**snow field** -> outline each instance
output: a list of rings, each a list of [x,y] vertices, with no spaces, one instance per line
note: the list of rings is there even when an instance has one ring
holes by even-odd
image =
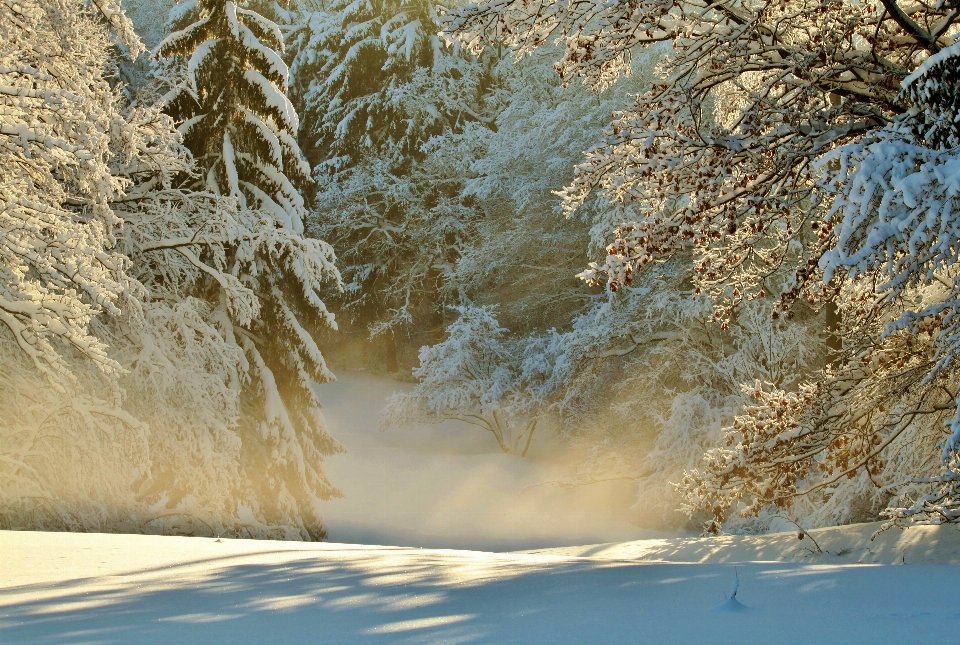
[[[878,534],[882,522],[826,528],[807,532],[803,540],[798,540],[799,530],[751,536],[726,535],[708,538],[685,538],[681,537],[639,540],[630,542],[538,549],[533,553],[615,560],[632,560],[710,564],[745,562],[778,561],[824,564],[960,564],[960,529],[955,525],[913,527],[908,530],[891,529]]]
[[[958,568],[950,565],[910,566],[894,566],[833,564],[830,555],[809,559],[807,564],[768,562],[730,564],[634,561],[550,554],[504,553],[350,545],[130,535],[0,532],[0,643],[64,643],[289,643],[354,644],[374,643],[583,644],[814,643],[875,644],[916,642],[926,634],[941,634],[947,643],[960,624]],[[736,574],[740,579],[737,597],[746,609],[729,612],[725,597]],[[934,531],[941,543],[956,546],[958,532],[952,527]],[[863,527],[847,529],[855,537]]]

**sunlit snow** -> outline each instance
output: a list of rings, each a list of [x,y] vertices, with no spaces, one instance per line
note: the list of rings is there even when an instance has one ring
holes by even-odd
[[[320,643],[324,644],[417,643],[561,644],[822,643],[915,643],[926,634],[955,632],[960,620],[958,567],[949,565],[913,565],[913,559],[938,542],[937,551],[957,561],[958,531],[951,528],[925,529],[924,544],[896,550],[903,533],[885,533],[879,553],[907,561],[905,566],[847,564],[848,558],[825,554],[790,562],[733,562],[756,555],[739,541],[715,543],[706,564],[683,563],[690,550],[676,549],[677,563],[650,560],[642,542],[612,548],[623,558],[607,559],[611,546],[582,550],[591,557],[546,553],[508,553],[203,538],[52,533],[0,532],[0,643]],[[869,545],[869,529],[837,529],[829,548],[845,543]],[[741,611],[730,611],[726,596],[736,575]],[[792,554],[800,548],[795,535],[774,537],[794,540],[783,553]]]
[[[674,537],[641,530],[615,518],[615,510],[630,498],[614,489],[597,492],[531,485],[559,475],[556,448],[545,444],[527,459],[500,454],[491,436],[447,424],[378,432],[375,422],[384,396],[404,385],[361,374],[345,374],[338,383],[321,388],[328,422],[350,452],[329,459],[330,473],[348,496],[328,503],[325,514],[332,543],[308,543],[137,535],[0,532],[0,643],[310,643],[331,644],[396,643],[558,644],[819,643],[910,643],[925,632],[951,633],[959,626],[960,532],[954,526],[889,531],[870,541],[879,524],[822,529],[799,541],[796,532],[757,536],[708,538]],[[479,551],[375,544],[398,544],[487,548]],[[727,599],[735,587],[737,603]]]

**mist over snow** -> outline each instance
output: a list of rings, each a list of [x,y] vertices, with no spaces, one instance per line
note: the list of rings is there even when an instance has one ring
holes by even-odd
[[[318,389],[330,429],[348,451],[327,461],[327,471],[344,493],[344,498],[325,503],[324,510],[330,541],[339,542],[503,551],[527,548],[630,540],[642,537],[663,537],[669,533],[641,529],[626,522],[633,499],[632,482],[609,482],[583,487],[565,486],[572,458],[561,445],[539,442],[527,458],[502,453],[488,431],[455,422],[380,430],[380,413],[387,396],[412,386],[360,373],[340,373],[337,382]]]
[[[575,2],[545,0],[0,0],[0,642],[17,643],[775,643],[902,643],[959,633],[960,521],[960,5],[863,0]]]

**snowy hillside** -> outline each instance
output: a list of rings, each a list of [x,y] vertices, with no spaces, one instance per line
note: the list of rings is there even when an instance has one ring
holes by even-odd
[[[913,559],[934,546],[937,562],[959,561],[960,533],[953,527],[884,533],[874,545],[883,562],[906,561],[907,566],[847,565],[830,554],[810,556],[800,562],[777,562],[778,555],[793,559],[803,543],[766,549],[763,561],[749,562],[757,551],[740,549],[744,540],[710,541],[714,552],[704,564],[689,564],[701,558],[708,543],[693,539],[672,553],[623,544],[619,559],[552,554],[505,553],[201,538],[54,533],[0,532],[0,643],[164,643],[309,643],[355,645],[369,643],[580,644],[772,644],[842,643],[846,645],[919,642],[921,633],[952,634],[960,621],[958,568],[950,565],[912,566]],[[829,546],[861,545],[875,525],[835,529]],[[725,602],[736,575],[740,579],[736,606]],[[754,538],[752,544],[779,545],[785,535]]]

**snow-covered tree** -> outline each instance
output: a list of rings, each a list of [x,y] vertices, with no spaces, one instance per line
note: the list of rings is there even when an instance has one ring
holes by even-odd
[[[693,472],[683,484],[693,504],[713,509],[715,519],[710,528],[716,530],[728,512],[743,499],[745,513],[757,513],[765,505],[787,506],[799,497],[826,497],[817,513],[827,522],[844,519],[833,501],[857,486],[873,495],[875,507],[887,504],[892,489],[901,497],[887,513],[897,521],[926,516],[929,521],[953,521],[951,514],[955,440],[940,429],[957,413],[957,382],[949,367],[958,354],[952,313],[956,307],[956,219],[960,204],[950,168],[956,166],[955,87],[956,44],[933,54],[903,82],[903,98],[910,108],[886,127],[823,156],[818,165],[822,167],[821,191],[834,194],[823,227],[835,235],[835,245],[819,260],[826,280],[848,278],[838,295],[844,327],[841,357],[824,378],[809,382],[792,392],[758,383],[745,389],[755,401],[737,419],[720,448],[709,453],[704,471]],[[933,493],[930,484],[945,484]]]
[[[295,15],[289,28],[292,84],[291,96],[303,115],[299,138],[314,167],[317,191],[309,228],[311,234],[329,241],[337,251],[346,288],[329,298],[342,305],[343,318],[392,348],[409,344],[411,333],[439,335],[446,305],[460,302],[452,271],[465,240],[471,238],[480,211],[461,193],[469,152],[464,144],[456,151],[430,138],[480,123],[485,131],[495,115],[489,64],[459,50],[442,46],[433,5],[419,0],[397,2],[335,2],[318,11]]]
[[[960,353],[960,300],[957,238],[960,233],[960,90],[960,43],[954,43],[932,54],[902,82],[902,96],[910,109],[886,128],[855,144],[843,147],[826,160],[825,182],[834,185],[836,194],[829,215],[837,237],[837,245],[820,261],[828,276],[844,272],[856,283],[872,284],[872,305],[894,310],[883,330],[884,341],[875,353],[898,365],[897,372],[884,378],[900,387],[897,395],[889,398],[901,404],[913,425],[917,416],[929,417],[923,425],[948,421],[948,437],[935,430],[927,432],[940,446],[941,474],[912,471],[908,480],[894,482],[900,499],[888,513],[898,524],[913,520],[937,523],[960,520],[957,481],[957,454],[960,447],[960,415],[955,363]],[[904,419],[885,442],[911,430]],[[902,403],[909,395],[922,399],[909,406]]]
[[[37,368],[56,380],[70,375],[63,356],[68,346],[91,359],[104,374],[117,373],[119,365],[108,356],[104,344],[90,333],[90,321],[100,311],[119,312],[118,303],[133,286],[126,275],[127,259],[112,250],[117,220],[108,203],[123,191],[124,181],[113,176],[107,162],[112,131],[124,125],[117,112],[119,96],[102,75],[111,36],[98,23],[101,18],[82,9],[78,2],[4,3],[0,9],[0,29],[4,43],[0,56],[0,142],[0,232],[0,319]]]
[[[420,353],[420,365],[412,373],[420,381],[411,393],[394,395],[388,402],[384,418],[389,425],[422,421],[433,422],[455,419],[480,427],[492,433],[503,452],[526,455],[538,423],[537,411],[531,407],[531,399],[522,386],[520,356],[515,345],[505,337],[506,331],[496,320],[494,306],[479,307],[456,307],[460,317],[447,327],[447,339],[435,345],[424,347]]]
[[[813,207],[811,160],[884,124],[902,109],[897,100],[897,83],[915,66],[918,51],[935,52],[946,43],[957,15],[950,7],[899,7],[893,0],[850,7],[841,2],[804,1],[776,7],[744,7],[735,2],[701,6],[695,3],[548,4],[549,9],[520,2],[482,2],[450,10],[442,20],[449,36],[478,50],[493,40],[506,42],[518,57],[543,46],[552,37],[566,46],[556,68],[567,82],[579,76],[592,88],[604,88],[630,72],[629,62],[635,48],[670,40],[675,47],[663,60],[661,78],[615,119],[605,139],[589,152],[563,197],[566,212],[574,212],[589,194],[599,193],[623,221],[606,260],[584,274],[590,281],[606,275],[613,287],[629,283],[631,274],[650,261],[658,262],[687,247],[694,249],[695,288],[714,296],[720,319],[730,314],[738,302],[761,294],[786,292],[792,300],[817,278],[801,261],[795,284],[768,284],[769,272],[788,260],[818,217]],[[808,252],[814,267],[824,247],[814,244]]]
[[[698,465],[705,451],[715,445],[746,399],[739,386],[744,381],[759,378],[789,387],[822,363],[822,346],[817,338],[822,322],[809,311],[790,322],[772,319],[770,301],[749,302],[725,331],[711,322],[713,310],[708,301],[691,299],[683,265],[675,261],[654,272],[648,270],[637,283],[583,309],[567,329],[531,335],[515,350],[522,356],[520,382],[535,407],[565,439],[588,456],[565,482],[580,486],[610,479],[634,480],[637,494],[631,521],[651,526],[680,526],[688,520],[677,512],[682,500],[670,483],[681,479],[684,471]]]
[[[532,55],[516,65],[509,59],[500,60],[495,69],[501,88],[498,95],[501,106],[492,130],[475,125],[436,139],[437,144],[465,150],[463,193],[484,213],[477,223],[477,233],[464,244],[456,269],[456,283],[475,304],[498,303],[499,320],[515,334],[566,326],[600,291],[578,283],[576,276],[596,238],[592,234],[600,215],[593,201],[573,218],[562,218],[554,192],[572,179],[573,164],[600,133],[612,114],[641,85],[651,64],[647,57],[637,57],[635,79],[599,95],[581,87],[563,88],[555,75],[549,50]],[[604,247],[605,226],[600,225],[599,248]]]
[[[157,46],[156,55],[163,57],[174,57],[187,63],[183,77],[166,98],[169,112],[183,122],[179,129],[197,161],[206,171],[205,187],[237,199],[241,205],[266,211],[281,225],[296,232],[302,231],[305,212],[301,188],[309,182],[310,171],[296,141],[299,119],[286,95],[290,72],[281,57],[283,41],[279,27],[257,13],[231,2],[198,2],[180,5],[171,22],[174,31]]]
[[[175,30],[157,46],[157,54],[181,62],[172,73],[180,79],[165,98],[168,112],[183,123],[179,128],[203,175],[194,187],[235,200],[240,229],[228,217],[202,223],[194,236],[175,236],[159,243],[184,255],[209,276],[204,287],[217,307],[216,317],[224,338],[244,351],[242,409],[244,479],[258,508],[252,509],[267,525],[297,523],[299,536],[316,539],[324,536],[318,502],[336,493],[322,472],[322,457],[339,449],[327,433],[312,384],[333,379],[309,328],[315,324],[335,325],[319,294],[327,281],[339,283],[332,249],[324,241],[303,236],[306,208],[302,192],[309,181],[309,169],[296,141],[299,119],[286,95],[289,72],[280,55],[284,43],[278,26],[254,11],[227,0],[200,0],[181,5],[171,18]],[[206,234],[233,236],[218,249],[199,257],[191,247]]]
[[[149,470],[149,426],[123,408],[123,392],[116,380],[125,370],[102,320],[138,312],[145,294],[129,258],[117,247],[125,228],[112,207],[131,188],[131,180],[117,173],[117,163],[135,163],[145,151],[140,144],[153,135],[138,116],[122,111],[122,94],[108,82],[114,44],[119,43],[133,58],[143,49],[126,19],[113,2],[100,3],[94,10],[81,2],[4,3],[0,9],[0,27],[4,42],[0,76],[3,142],[0,177],[2,242],[0,278],[3,317],[0,404],[0,487],[3,525],[93,530],[121,522],[133,527],[132,513],[140,509],[130,487],[131,472]],[[168,127],[167,142],[175,138]]]
[[[268,375],[241,336],[263,325],[282,331],[292,328],[270,318],[272,289],[284,290],[288,274],[296,276],[295,303],[309,300],[323,278],[332,274],[328,246],[302,237],[292,222],[301,213],[295,202],[280,226],[278,211],[263,200],[245,208],[206,171],[191,189],[195,169],[171,118],[163,114],[149,90],[127,105],[133,89],[118,85],[118,49],[133,58],[142,50],[128,20],[113,2],[42,0],[2,4],[2,121],[3,264],[1,286],[6,301],[0,365],[0,525],[82,530],[133,530],[305,538],[322,536],[315,500],[331,491],[320,471],[321,453],[334,449],[311,398],[301,408],[284,408],[298,393],[283,378],[299,369],[295,358]],[[315,425],[306,442],[292,432],[305,416]],[[271,194],[275,201],[299,197],[283,184]],[[300,347],[323,364],[304,332]],[[299,482],[279,482],[285,473],[299,475]],[[309,310],[325,314],[321,304]]]
[[[443,308],[461,301],[455,270],[462,249],[473,237],[482,212],[463,193],[462,171],[469,156],[464,146],[429,145],[429,155],[404,172],[396,172],[386,159],[373,157],[327,181],[321,180],[313,228],[318,235],[339,242],[339,258],[345,281],[342,303],[350,320],[364,326],[371,337],[385,335],[402,338],[411,331],[424,331],[438,326],[443,316]]]
[[[554,40],[565,46],[556,68],[566,83],[580,76],[588,86],[601,90],[629,73],[633,52],[657,42],[672,42],[656,82],[615,118],[604,138],[590,151],[563,195],[564,210],[572,215],[593,195],[605,202],[613,238],[605,258],[581,274],[589,283],[605,279],[613,291],[641,282],[646,265],[687,257],[694,294],[708,296],[721,327],[734,324],[748,299],[780,298],[773,315],[795,316],[799,299],[840,309],[842,320],[828,312],[829,370],[822,376],[792,385],[747,385],[746,394],[762,401],[744,410],[717,451],[683,485],[693,506],[713,509],[719,522],[748,495],[744,510],[752,514],[768,504],[790,503],[818,492],[841,504],[851,501],[851,488],[837,485],[844,478],[890,477],[870,484],[881,499],[880,487],[929,467],[931,426],[950,405],[952,387],[937,391],[928,368],[947,355],[905,330],[919,331],[940,303],[930,283],[936,273],[950,284],[950,234],[929,236],[920,225],[919,240],[937,240],[919,272],[903,281],[902,291],[873,264],[847,284],[836,270],[856,266],[844,258],[867,234],[862,222],[840,227],[841,202],[852,193],[850,213],[870,222],[884,207],[876,188],[894,184],[872,170],[897,157],[887,152],[870,161],[870,174],[856,175],[857,156],[880,130],[908,131],[935,144],[923,154],[942,154],[956,106],[954,72],[948,61],[959,12],[952,4],[908,6],[887,0],[875,3],[793,2],[781,6],[686,2],[530,5],[522,2],[482,2],[448,10],[441,20],[449,38],[478,50],[495,41],[507,44],[518,59]],[[879,236],[900,234],[883,218],[872,239],[901,271],[911,257]],[[936,300],[931,311],[904,317],[903,296]],[[914,440],[904,459],[893,447],[908,435]],[[912,72],[925,77],[921,84],[908,77],[903,97],[898,86]],[[911,169],[927,160],[912,156],[901,168]],[[844,197],[834,202],[831,194],[838,184]],[[845,514],[832,506],[833,522]],[[913,102],[913,115],[900,116]]]
[[[520,67],[502,59],[491,71],[498,80],[496,99],[501,108],[492,125],[475,120],[431,138],[421,149],[426,156],[406,176],[388,183],[386,173],[371,182],[357,180],[354,195],[366,197],[344,200],[344,205],[367,219],[373,228],[377,220],[365,204],[370,186],[390,186],[395,205],[409,209],[403,225],[390,230],[394,237],[409,236],[411,254],[427,267],[430,261],[446,272],[441,282],[431,284],[434,302],[473,301],[467,311],[485,311],[484,303],[497,306],[497,318],[507,317],[508,325],[496,325],[515,362],[509,370],[514,395],[485,402],[487,428],[501,423],[519,416],[527,419],[516,428],[493,431],[504,436],[526,436],[526,423],[541,418],[559,378],[545,386],[524,381],[524,361],[530,359],[533,379],[542,378],[533,363],[549,362],[540,345],[550,342],[539,334],[551,326],[566,326],[595,294],[573,276],[582,261],[590,224],[582,219],[565,220],[558,216],[554,191],[569,179],[573,162],[628,90],[627,86],[600,101],[589,90],[559,88],[548,56],[539,56]],[[432,359],[429,367],[416,370],[422,380],[416,405],[408,402],[403,415],[393,406],[395,420],[413,410],[434,419],[443,417],[422,407],[426,389],[444,396],[475,387],[463,373],[435,369],[439,363]],[[434,185],[448,191],[458,208],[444,207],[442,202],[432,209],[422,209],[423,217],[414,216],[422,207],[408,187],[418,182]],[[445,342],[421,350],[421,358],[457,344],[459,356],[466,361],[464,352],[489,353],[490,347],[461,343],[451,335]],[[465,396],[462,406],[445,411],[444,416],[476,413],[478,406],[471,396]],[[459,235],[442,237],[431,233],[440,224],[456,228]],[[374,272],[374,263],[393,257],[382,251],[365,256]],[[553,260],[537,266],[528,263],[531,255],[543,259],[548,252]],[[453,323],[457,330],[475,317],[468,316]],[[405,297],[396,313],[406,312],[409,300]],[[395,270],[397,276],[412,277],[418,273]],[[372,296],[357,285],[358,298]],[[392,287],[393,293],[405,296],[406,291]],[[577,378],[572,371],[563,376]],[[428,255],[424,250],[438,248]]]
[[[377,152],[394,167],[406,166],[421,155],[420,146],[432,136],[466,121],[490,122],[494,118],[484,100],[484,89],[491,82],[483,63],[455,48],[446,48],[439,37],[434,4],[420,0],[335,0],[322,11],[306,12],[293,22],[289,35],[294,98],[304,118],[300,138],[309,157],[321,173],[340,170],[359,161],[366,154]]]
[[[144,425],[119,408],[115,377],[123,370],[94,326],[96,315],[114,313],[140,297],[142,290],[129,273],[129,260],[114,247],[121,222],[110,209],[110,202],[122,194],[127,182],[111,173],[112,144],[129,139],[129,125],[119,111],[121,97],[104,76],[110,49],[118,39],[134,57],[142,48],[116,4],[108,1],[95,13],[82,2],[40,0],[0,3],[0,215],[0,357],[0,490],[2,494],[0,521],[5,527],[24,525],[42,526],[56,518],[65,526],[85,527],[82,516],[105,503],[121,508],[131,501],[126,485],[132,466],[145,463],[146,447]]]

